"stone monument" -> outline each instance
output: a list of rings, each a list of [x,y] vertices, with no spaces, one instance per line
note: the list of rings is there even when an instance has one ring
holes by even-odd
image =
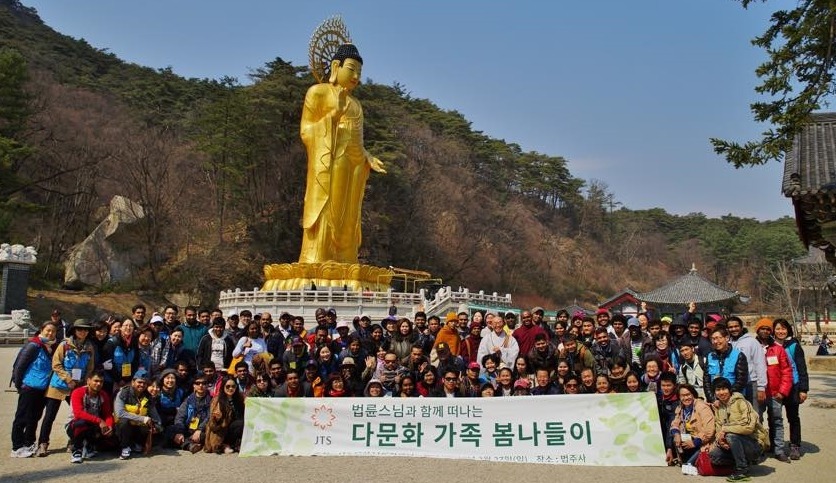
[[[24,331],[34,329],[31,324],[27,304],[28,277],[31,266],[37,262],[37,250],[33,247],[28,247],[18,244],[12,245],[4,242],[0,247],[0,270],[2,274],[0,281],[0,339],[12,337],[21,337],[25,335]]]

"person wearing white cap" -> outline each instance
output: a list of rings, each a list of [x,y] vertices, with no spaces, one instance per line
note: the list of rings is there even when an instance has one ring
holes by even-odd
[[[332,336],[333,344],[341,351],[347,348],[348,342],[348,337],[350,330],[350,324],[347,320],[343,319],[339,319],[336,324],[335,335]]]

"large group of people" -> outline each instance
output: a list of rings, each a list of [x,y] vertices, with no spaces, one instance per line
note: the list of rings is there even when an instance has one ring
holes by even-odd
[[[317,308],[314,324],[284,312],[275,321],[271,313],[244,311],[224,317],[220,309],[183,308],[169,305],[146,321],[146,307],[137,304],[130,316],[66,322],[57,314],[19,351],[12,377],[20,397],[12,429],[12,457],[47,456],[52,427],[62,401],[70,403],[72,416],[66,427],[72,463],[80,463],[105,447],[114,447],[123,460],[161,445],[194,452],[233,453],[239,449],[247,397],[492,397],[621,393],[647,391],[656,394],[668,464],[693,464],[700,452],[708,452],[714,464],[734,466],[733,480],[743,480],[765,448],[782,462],[801,458],[799,407],[806,399],[809,387],[803,351],[786,319],[761,319],[750,334],[738,316],[703,324],[693,303],[678,316],[658,318],[645,308],[633,318],[599,309],[596,314],[558,312],[554,324],[547,323],[542,307],[516,312],[450,312],[443,319],[418,312],[411,318],[393,315],[375,323],[366,315],[341,319],[333,309]],[[784,411],[789,425],[789,446],[784,443]]]

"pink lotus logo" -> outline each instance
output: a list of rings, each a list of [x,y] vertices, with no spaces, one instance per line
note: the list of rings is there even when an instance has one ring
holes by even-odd
[[[315,426],[322,430],[325,430],[333,426],[333,422],[335,421],[336,417],[331,407],[327,407],[324,405],[314,408],[311,418],[314,426]]]

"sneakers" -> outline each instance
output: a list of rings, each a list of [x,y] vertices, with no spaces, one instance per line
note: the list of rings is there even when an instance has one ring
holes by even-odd
[[[82,452],[80,451],[74,451],[71,457],[70,462],[75,464],[79,464],[83,462]]]
[[[681,466],[681,471],[683,475],[696,476],[700,475],[699,474],[697,468],[693,465],[689,464],[686,463]]]
[[[22,446],[16,450],[11,451],[10,457],[15,458],[27,458],[32,457],[35,453],[36,449],[36,445],[32,444],[34,445],[28,446]]]
[[[202,445],[198,443],[193,443],[189,445],[189,451],[193,454],[197,453],[203,449]]]
[[[120,459],[122,460],[126,460],[130,458],[131,456],[131,448],[129,447],[123,447],[120,454]]]
[[[726,481],[733,482],[751,481],[751,477],[745,474],[741,473],[733,473],[726,478]]]
[[[83,460],[84,459],[91,459],[98,455],[94,445],[86,443],[83,448],[82,453]]]
[[[38,457],[46,457],[48,454],[48,443],[40,443],[37,448],[37,449],[34,454]]]
[[[799,460],[801,456],[800,451],[800,447],[796,445],[791,445],[789,457],[792,460]]]
[[[778,461],[786,463],[791,463],[791,461],[789,457],[785,454],[783,453],[779,453],[781,454],[777,454],[774,456]]]

